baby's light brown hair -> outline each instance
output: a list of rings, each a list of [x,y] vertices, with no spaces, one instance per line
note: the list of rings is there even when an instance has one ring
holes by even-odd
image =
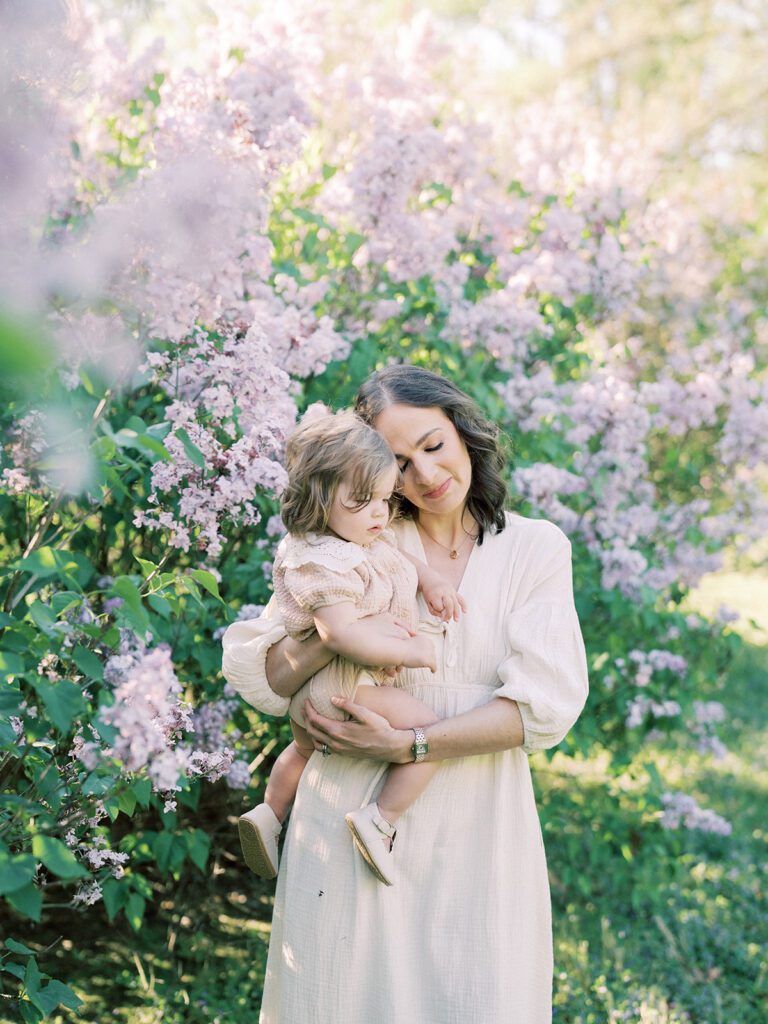
[[[336,413],[314,413],[299,425],[288,439],[286,453],[288,484],[281,497],[281,516],[287,531],[299,536],[312,532],[324,532],[327,528],[331,510],[340,482],[346,481],[355,502],[352,508],[364,506],[370,499],[378,479],[387,471],[397,466],[394,455],[381,435],[352,412],[343,411]]]

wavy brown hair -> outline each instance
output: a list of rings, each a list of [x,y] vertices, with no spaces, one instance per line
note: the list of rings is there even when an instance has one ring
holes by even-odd
[[[477,403],[450,380],[426,369],[406,364],[390,365],[375,372],[363,383],[358,393],[355,410],[364,421],[372,425],[383,410],[394,403],[424,408],[437,407],[450,419],[467,448],[471,464],[472,478],[465,506],[479,526],[478,543],[482,543],[484,531],[495,533],[505,529],[504,509],[508,499],[507,488],[501,474],[506,460],[499,441],[499,431],[496,425],[485,418]],[[413,517],[415,505],[400,495],[399,512]]]
[[[286,451],[287,485],[281,497],[281,515],[286,529],[298,536],[313,532],[324,532],[327,528],[331,510],[340,482],[347,481],[353,498],[352,510],[361,508],[370,501],[377,480],[388,470],[396,466],[395,457],[383,437],[351,411],[319,413],[299,425],[288,439]]]

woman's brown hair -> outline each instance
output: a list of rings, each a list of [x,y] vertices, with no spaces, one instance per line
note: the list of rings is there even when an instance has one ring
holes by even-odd
[[[394,456],[383,437],[352,412],[343,411],[338,413],[316,412],[299,424],[288,439],[286,451],[287,485],[281,497],[281,515],[286,529],[299,536],[312,532],[326,531],[332,506],[340,483],[347,480],[355,504],[351,508],[360,508],[369,501],[377,480],[396,465]]]
[[[450,419],[467,448],[472,468],[472,478],[465,506],[480,527],[478,543],[482,543],[484,531],[499,532],[505,527],[504,510],[508,495],[502,475],[505,459],[498,440],[499,431],[495,424],[485,418],[476,402],[450,380],[428,370],[407,364],[396,364],[376,371],[362,384],[357,397],[355,411],[366,423],[373,424],[380,413],[389,405],[400,404],[424,408],[437,407]],[[415,506],[404,497],[398,496],[399,511],[403,514],[413,516]]]

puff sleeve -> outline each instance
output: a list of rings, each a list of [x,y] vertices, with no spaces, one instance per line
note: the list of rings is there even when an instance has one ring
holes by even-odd
[[[222,671],[226,680],[247,702],[266,714],[281,716],[287,713],[290,700],[277,694],[270,688],[266,675],[266,658],[269,648],[287,635],[283,621],[273,597],[259,618],[235,622],[228,627],[223,636],[223,648]]]
[[[313,561],[307,561],[300,565],[285,568],[283,580],[285,588],[298,606],[306,612],[313,612],[319,608],[326,607],[345,602],[359,603],[365,592],[365,583],[360,573],[354,570],[340,571]]]
[[[573,598],[570,542],[560,530],[548,524],[545,549],[538,547],[537,556],[524,571],[527,578],[515,608],[509,613],[506,623],[506,639],[508,655],[498,668],[500,686],[495,695],[517,701],[524,730],[523,748],[526,752],[553,747],[564,738],[582,711],[588,692],[588,677],[585,650]]]

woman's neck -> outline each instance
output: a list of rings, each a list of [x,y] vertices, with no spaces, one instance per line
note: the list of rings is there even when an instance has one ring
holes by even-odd
[[[477,537],[478,527],[476,522],[469,511],[464,506],[444,514],[438,514],[426,512],[422,509],[417,509],[414,516],[417,526],[434,541],[447,548],[455,549],[465,541],[468,536]]]

